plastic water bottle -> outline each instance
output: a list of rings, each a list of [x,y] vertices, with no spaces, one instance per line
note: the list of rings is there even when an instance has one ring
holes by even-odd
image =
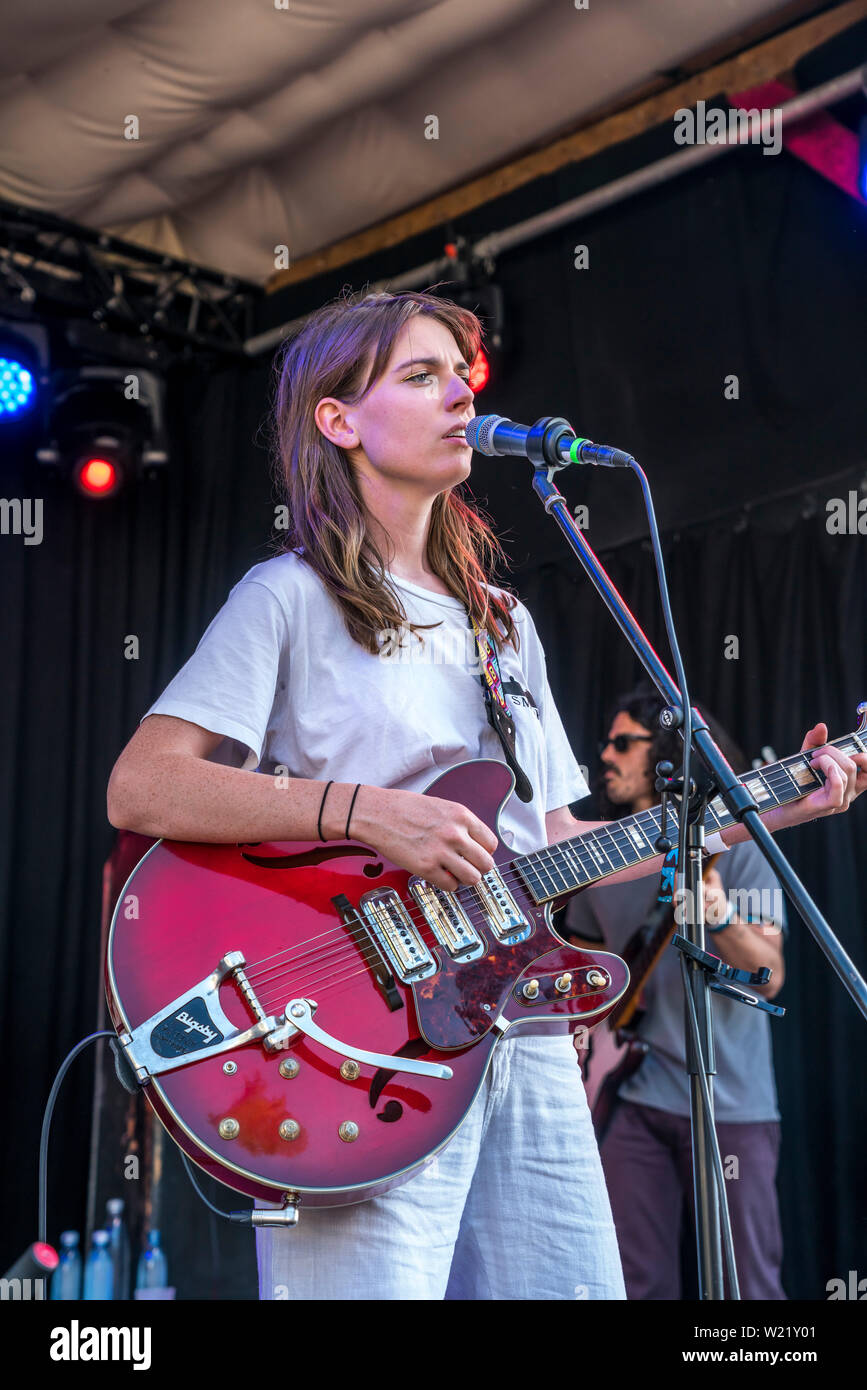
[[[149,1232],[147,1243],[138,1260],[136,1290],[161,1289],[166,1288],[168,1279],[166,1258],[160,1244],[160,1231],[155,1229]]]
[[[106,1228],[109,1234],[109,1249],[112,1260],[113,1272],[113,1299],[128,1300],[130,1296],[130,1249],[129,1238],[123,1217],[124,1201],[120,1198],[108,1199],[106,1209],[107,1215]]]
[[[85,1266],[83,1300],[110,1300],[113,1296],[113,1272],[111,1255],[109,1251],[109,1233],[104,1230],[96,1230],[92,1236],[92,1248]]]
[[[79,1250],[79,1232],[70,1230],[61,1233],[59,1261],[52,1276],[50,1295],[51,1300],[77,1301],[81,1299],[81,1258]]]

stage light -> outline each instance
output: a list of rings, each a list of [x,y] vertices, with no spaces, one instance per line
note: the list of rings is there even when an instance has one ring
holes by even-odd
[[[77,464],[74,473],[75,484],[84,495],[90,497],[103,497],[110,496],[118,492],[122,483],[121,472],[112,460],[99,457],[86,457]]]
[[[460,305],[479,316],[484,334],[484,346],[479,349],[471,365],[470,384],[475,393],[481,392],[491,381],[496,384],[501,377],[506,354],[505,331],[505,311],[503,291],[499,285],[481,279],[478,270],[475,277],[455,288],[450,283],[444,287],[443,293]]]
[[[485,388],[490,378],[490,364],[485,352],[480,348],[477,352],[470,367],[469,384],[474,393],[478,394]]]
[[[14,358],[0,355],[0,420],[5,420],[18,415],[29,408],[35,401],[35,382],[33,374],[22,362]]]
[[[152,371],[135,366],[86,365],[58,370],[51,376],[49,424],[41,446],[36,451],[37,462],[57,475],[70,480],[80,495],[91,501],[112,498],[142,477],[153,478],[168,462],[163,411],[164,384]]]
[[[867,201],[867,116],[863,116],[859,123],[858,157],[857,186],[858,193],[863,200]]]
[[[19,441],[38,431],[45,393],[43,388],[48,378],[50,362],[50,342],[48,329],[44,325],[33,323],[4,314],[0,321],[0,429],[4,436],[4,448],[9,447],[13,438]]]

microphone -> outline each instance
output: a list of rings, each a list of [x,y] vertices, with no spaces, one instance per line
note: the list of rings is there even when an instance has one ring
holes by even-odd
[[[465,433],[466,440],[475,451],[487,456],[516,455],[526,457],[538,466],[561,468],[574,463],[610,467],[631,467],[636,462],[630,454],[610,446],[598,445],[585,438],[578,437],[566,420],[558,417],[543,417],[531,427],[518,424],[499,415],[478,415],[468,422]]]

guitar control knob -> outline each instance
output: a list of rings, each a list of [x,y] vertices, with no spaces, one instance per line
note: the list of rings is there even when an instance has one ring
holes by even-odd
[[[539,981],[536,979],[531,979],[524,984],[522,992],[525,998],[531,1000],[536,998],[539,993]]]
[[[568,993],[572,986],[572,975],[569,973],[563,973],[555,981],[555,988],[559,993],[564,994]]]
[[[354,1142],[359,1136],[360,1131],[358,1126],[355,1122],[349,1121],[344,1121],[338,1128],[339,1138],[345,1142]]]
[[[286,1141],[291,1141],[297,1139],[301,1132],[300,1124],[294,1119],[288,1118],[283,1120],[279,1126],[278,1132],[281,1138]]]
[[[595,988],[603,988],[609,981],[609,977],[606,973],[598,969],[591,969],[587,971],[586,980],[588,985]]]
[[[235,1118],[227,1117],[219,1122],[218,1130],[220,1137],[225,1140],[236,1139],[240,1131],[240,1127],[239,1123]]]

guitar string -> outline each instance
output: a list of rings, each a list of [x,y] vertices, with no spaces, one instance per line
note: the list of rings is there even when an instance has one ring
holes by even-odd
[[[294,984],[291,989],[287,986],[281,987],[279,994],[267,999],[263,996],[259,1002],[267,1012],[277,1003],[289,996],[295,997],[309,989],[316,988],[323,984],[325,988],[330,987],[329,982],[333,977],[334,964],[329,964],[324,975],[314,973],[325,965],[324,958],[318,958],[307,966],[301,967],[301,974],[306,969],[313,969],[314,975],[303,982]],[[357,951],[344,951],[340,954],[348,957],[335,967],[338,972],[351,964],[360,957],[363,963],[363,969],[373,974],[377,966],[391,973],[389,968],[374,947],[359,945]],[[266,990],[272,988],[276,983],[278,976],[263,986]],[[291,975],[296,967],[292,966],[285,974]],[[326,973],[329,969],[333,974]]]
[[[265,965],[269,960],[275,963],[256,975],[257,980],[262,979],[274,968],[281,957],[288,956],[306,946],[312,947],[317,942],[322,946],[331,938],[345,939],[345,932],[366,937],[369,925],[361,919],[355,927],[345,924],[344,929],[338,928],[328,930],[304,941],[287,950],[273,953],[251,964],[247,972],[252,981],[252,971],[255,967]],[[461,897],[468,916],[473,912],[479,912],[484,922],[483,906],[473,885],[462,885],[451,895]],[[429,922],[414,899],[407,900],[398,898],[398,903],[408,908],[411,919],[415,917],[413,924],[418,926],[421,932],[431,930]],[[501,872],[501,877],[506,884],[516,880],[523,886],[523,881],[519,873]],[[433,939],[423,943],[428,946],[440,944],[433,933]],[[583,868],[595,869],[592,859],[589,865],[583,861],[579,860]],[[608,860],[611,872],[617,872],[617,866]],[[567,862],[565,851],[561,855],[562,862]],[[618,867],[626,867],[627,862],[624,855],[624,864]],[[562,888],[561,892],[571,891],[567,888]],[[465,901],[469,894],[470,902]],[[304,954],[310,954],[309,950]]]
[[[306,991],[315,989],[320,993],[325,989],[332,989],[341,987],[357,976],[364,973],[372,973],[368,961],[374,961],[379,962],[380,958],[377,951],[370,945],[370,955],[368,956],[365,948],[359,948],[358,953],[361,957],[363,962],[362,966],[348,975],[340,975],[332,970],[331,974],[314,976],[303,983],[303,985],[296,985],[293,990],[284,989],[281,993],[281,999],[287,993],[297,993],[299,989]],[[321,956],[317,958],[314,970],[321,968],[326,958]],[[344,963],[337,967],[338,972],[354,962],[348,958]],[[263,1003],[262,1006],[267,1009],[271,1007],[276,1000]],[[779,772],[786,772],[785,767],[781,766],[774,769],[775,775]],[[281,973],[291,973],[291,969],[296,968],[301,962],[296,962],[289,970]],[[765,779],[766,783],[770,783],[770,772],[767,772]],[[334,955],[337,948],[326,953],[326,955]],[[821,780],[814,775],[814,780],[821,784]],[[351,951],[343,953],[354,956],[355,952]],[[279,976],[274,978],[269,984],[274,984]],[[809,767],[809,763],[807,763],[808,769],[813,773],[813,769]],[[435,946],[440,943],[425,943]],[[779,800],[775,795],[775,799],[780,805]],[[802,798],[789,798],[792,800]],[[364,931],[363,925],[361,930]],[[310,951],[305,954],[309,955]],[[336,953],[340,954],[339,950]],[[465,888],[468,886],[461,886]]]
[[[326,976],[316,979],[305,981],[303,986],[298,986],[292,991],[283,991],[278,997],[270,1001],[267,1005],[263,1004],[267,1011],[285,1000],[287,992],[294,997],[299,997],[299,990],[307,991],[315,989],[318,995],[335,987],[340,987],[359,975],[372,972],[365,964],[357,970],[336,979],[332,976]],[[347,966],[353,962],[346,962]]]
[[[342,987],[358,976],[367,973],[371,973],[365,965],[358,969],[338,978],[328,977],[306,981],[303,986],[297,988],[291,993],[297,997],[297,989],[302,987],[304,991],[315,989],[318,995],[332,989]],[[279,997],[271,1001],[266,1007],[270,1009],[285,998],[286,990]],[[581,948],[573,948],[578,953]],[[586,954],[599,954],[583,952]]]
[[[313,971],[313,978],[306,981],[303,986],[297,983],[290,989],[287,984],[280,986],[279,997],[284,998],[288,995],[296,997],[302,989],[312,988],[319,980],[327,981],[329,977],[327,971],[340,970],[352,963],[360,957],[365,969],[374,969],[377,964],[390,973],[376,949],[368,942],[359,942],[357,949],[343,946],[336,951],[338,963],[325,957],[320,957],[302,965],[293,964],[280,974],[291,976],[297,971],[303,977],[306,972]],[[282,976],[278,975],[262,984],[260,1002],[267,1012],[273,1003],[277,1002],[278,996],[274,996],[269,1003],[265,997],[266,992],[274,989]],[[317,976],[316,972],[324,968],[327,974]]]
[[[361,924],[357,934],[361,938],[367,938],[367,943],[363,945],[359,943],[355,948],[347,943],[345,933],[337,932],[342,942],[323,954],[317,955],[316,961],[308,963],[315,970],[320,970],[325,964],[329,957],[347,957],[336,967],[338,971],[344,968],[356,958],[356,949],[364,963],[363,969],[369,969],[369,963],[385,964],[370,939],[364,924]],[[291,990],[286,986],[282,987],[280,998],[287,994],[297,995],[300,990],[315,988],[321,985],[328,989],[329,974],[309,978],[303,985],[296,984]],[[308,968],[307,964],[302,965],[300,958],[277,974],[266,980],[267,971],[256,978],[262,981],[262,989],[271,989],[283,975],[291,975],[294,970]],[[436,939],[423,942],[430,949],[435,950],[441,943]],[[263,1008],[269,1009],[276,1000],[260,1001]],[[313,952],[307,951],[304,955],[309,956]],[[423,937],[420,924],[419,935]],[[322,933],[325,937],[331,933]]]
[[[368,972],[363,966],[361,969],[354,971],[338,980],[327,982],[320,988],[318,984],[309,984],[304,987],[310,989],[315,988],[318,995],[322,995],[327,991],[344,988],[354,979],[358,976]]]
[[[339,979],[326,980],[322,982],[312,981],[306,983],[303,987],[305,991],[316,990],[317,995],[321,995],[328,991],[342,987],[358,976],[370,972],[364,966]],[[277,1005],[286,1004],[286,991],[278,998],[263,1006],[268,1014]],[[304,997],[299,995],[299,990],[291,991],[291,997]]]
[[[353,954],[355,947],[347,943],[348,936],[362,952],[370,948],[369,959],[378,961],[389,969],[370,940],[370,924],[363,920],[353,925],[348,924],[326,932],[256,962],[245,972],[250,983],[268,989],[279,979],[302,965],[304,957],[316,954],[317,962],[335,954]],[[398,898],[398,902],[408,910],[407,915],[425,947],[433,952],[442,946],[429,922],[413,899],[408,901]],[[463,903],[465,912],[472,925],[480,932],[490,925],[481,902],[476,895],[475,901]],[[466,893],[475,891],[471,885],[462,885],[460,890],[452,895],[465,897]],[[252,970],[268,961],[273,963],[254,974]],[[322,947],[329,941],[333,943],[322,956]],[[284,964],[286,968],[273,975],[279,964]],[[309,947],[301,956],[296,955],[301,947]],[[311,946],[316,940],[321,942],[319,947]],[[570,890],[562,889],[562,894]],[[611,873],[616,871],[612,865]],[[507,876],[501,875],[506,882]]]
[[[293,947],[273,953],[254,962],[246,969],[247,976],[253,983],[253,971],[262,966],[267,966],[264,971],[259,970],[255,980],[263,979],[280,959],[296,953],[303,947],[319,949],[331,939],[345,940],[346,935],[367,937],[369,924],[363,917],[355,924],[344,924],[297,943]],[[429,947],[440,945],[428,921],[414,898],[405,899],[398,896],[392,901],[405,908],[412,924],[419,932],[425,945]],[[472,925],[481,925],[485,920],[483,906],[473,885],[462,885],[450,895],[460,899],[464,911],[472,923],[473,914],[477,914],[477,921]],[[506,886],[527,887],[519,872],[501,871],[500,876]],[[561,894],[571,890],[562,887]],[[430,933],[430,939],[425,939],[425,932]],[[270,961],[275,963],[270,966],[266,964]],[[568,862],[564,854],[563,863]],[[610,871],[615,871],[613,864]]]
[[[301,957],[285,963],[285,969],[276,970],[276,963],[256,976],[256,984],[263,990],[272,989],[280,980],[298,970],[303,971],[309,968],[317,970],[327,963],[331,968],[342,956],[354,958],[357,952],[366,963],[378,964],[390,972],[390,967],[383,959],[371,938],[366,924],[361,923],[356,931],[347,927],[345,933],[337,933],[339,940],[325,951],[309,950]],[[432,938],[426,941],[424,934],[420,929],[419,934],[425,946],[433,952],[446,949],[424,920],[423,924]],[[289,990],[283,985],[280,993],[297,993],[298,985]],[[349,944],[346,939],[347,934],[355,944]],[[336,968],[343,968],[343,961]]]
[[[356,970],[345,976],[332,974],[307,980],[289,990],[285,990],[269,1002],[262,1005],[267,1014],[277,1007],[283,1007],[289,998],[307,997],[309,992],[314,991],[319,995],[362,974],[372,974],[371,966],[365,963]],[[345,969],[356,962],[348,960],[341,969]]]
[[[304,942],[282,952],[273,953],[273,957],[267,957],[263,960],[273,960],[274,964],[267,969],[264,973],[260,972],[255,979],[263,981],[263,988],[268,988],[284,975],[302,964],[302,957],[292,962],[288,969],[271,976],[270,980],[265,978],[276,968],[277,961],[281,955],[287,958],[298,951],[299,947],[308,944]],[[355,935],[369,941],[369,936],[366,925],[363,921],[357,928],[339,928],[333,931],[320,934],[322,938],[335,937],[346,947],[347,954],[352,954],[353,948],[346,943],[346,937],[347,933],[351,936]],[[425,940],[424,931],[429,929],[429,925],[421,913],[420,909],[416,907],[413,901],[410,909],[415,911],[418,921],[413,924],[417,926],[422,940],[427,948],[435,950],[441,943],[435,938],[431,940]],[[476,891],[470,886],[462,885],[460,892],[465,894],[469,892],[473,893]],[[480,901],[477,898],[472,910],[482,912]],[[373,948],[370,960],[379,960],[377,952]],[[326,957],[319,957],[319,961],[326,959],[328,955],[335,955],[335,949],[326,953]],[[611,874],[617,873],[617,867],[611,864]],[[483,912],[480,925],[484,924],[485,920]],[[304,955],[312,954],[309,950]],[[318,938],[311,938],[312,942]],[[623,864],[620,868],[627,866]],[[564,892],[569,890],[565,888]]]
[[[298,956],[298,946],[282,953],[274,953],[271,966],[256,977],[262,988],[270,988],[279,980],[297,968],[306,968],[307,959],[312,953],[311,949]],[[348,956],[353,953],[353,948],[346,940],[346,934],[359,937],[367,944],[358,947],[363,957],[368,944],[371,952],[366,958],[372,961],[379,960],[378,954],[371,944],[365,924],[361,923],[355,931],[349,928],[332,933],[321,933],[323,940],[331,936],[337,936],[341,943],[317,957],[316,965],[317,969],[330,958],[335,959],[344,954]],[[419,913],[418,928],[420,937],[427,948],[435,951],[440,942],[436,939],[425,940],[424,930],[429,929],[427,921]],[[275,972],[278,960],[281,954],[287,958],[287,968]],[[288,959],[295,950],[295,958],[288,964]]]
[[[369,962],[381,963],[381,959],[371,944],[369,955],[366,948],[359,947],[358,954],[363,962],[361,968],[347,976],[335,975],[333,968],[330,974],[316,975],[291,989],[284,987],[275,999],[259,1001],[267,1011],[287,994],[294,995],[314,989],[321,993],[323,989],[330,989],[363,973],[372,973]],[[319,957],[313,967],[314,971],[321,970],[328,955],[346,955],[347,959],[337,966],[337,971],[343,970],[353,962],[349,957],[355,957],[355,952],[350,949],[342,951],[334,949]],[[280,973],[289,974],[301,964],[297,962],[287,970]],[[280,976],[276,975],[270,980],[267,987],[272,987]],[[429,943],[435,948],[438,943]]]
[[[611,846],[604,848],[598,845],[610,865],[609,869],[601,875],[594,874],[599,865],[593,858],[590,850],[570,839],[573,858],[577,859],[581,868],[590,870],[596,879],[613,875],[625,868],[640,862],[648,862],[638,859],[628,860],[614,838],[614,829],[619,828],[625,838],[623,842],[635,849],[634,842],[628,839],[628,834],[622,822],[612,821],[599,827],[599,831],[612,827],[610,834]],[[368,936],[368,924],[361,920],[355,927],[347,925],[330,929],[295,945],[251,963],[246,972],[251,984],[254,983],[253,973],[257,967],[264,966],[269,960],[275,963],[256,975],[255,981],[263,981],[265,988],[269,982],[265,978],[274,967],[281,957],[290,957],[304,947],[314,948],[314,943],[320,942],[323,946],[329,937],[339,942],[345,941],[347,933],[351,936],[357,935],[363,939]],[[486,921],[483,906],[474,885],[461,885],[450,895],[460,899],[468,917],[472,914],[479,914],[479,919],[473,925],[479,927]],[[398,898],[397,902],[406,909],[414,927],[418,930],[425,945],[429,948],[436,948],[440,943],[432,932],[433,940],[425,940],[423,932],[431,930],[428,920],[414,899],[405,899]],[[570,860],[568,852],[559,847],[563,842],[558,842],[548,848],[548,866],[559,869],[564,863],[574,872],[574,866]],[[508,886],[514,883],[526,888],[524,880],[519,871],[501,870],[501,880]],[[789,784],[792,780],[782,764],[774,767],[774,776],[778,778],[782,773]],[[608,852],[609,847],[619,853],[624,862],[620,866],[613,863]],[[526,857],[532,859],[535,854],[545,854],[545,847]],[[765,780],[770,784],[770,769],[765,772]],[[772,785],[771,790],[779,804],[785,804],[777,797]],[[567,887],[554,897],[573,890]],[[589,865],[581,856],[581,850],[589,859]],[[652,810],[640,814],[653,816]],[[541,880],[541,873],[537,871],[537,877]],[[645,834],[645,839],[650,843],[649,836]],[[654,830],[658,828],[654,820]],[[542,871],[547,866],[543,862]],[[584,885],[576,884],[576,888]],[[309,949],[305,954],[311,954]],[[802,799],[798,797],[792,800]],[[599,832],[587,832],[591,834]]]
[[[273,988],[282,976],[291,976],[297,970],[313,969],[314,973],[312,977],[281,988],[279,994],[267,999],[263,996],[259,1001],[267,1013],[277,1004],[285,1002],[287,997],[302,997],[309,991],[315,990],[320,993],[329,988],[335,979],[334,971],[343,970],[359,956],[364,964],[347,979],[366,971],[371,974],[376,965],[389,969],[373,945],[368,940],[367,944],[357,943],[357,950],[345,943],[334,948],[305,965],[295,961],[285,970],[274,976],[263,984],[264,991]],[[425,944],[436,948],[441,944],[437,941]],[[325,968],[325,974],[315,974]]]

